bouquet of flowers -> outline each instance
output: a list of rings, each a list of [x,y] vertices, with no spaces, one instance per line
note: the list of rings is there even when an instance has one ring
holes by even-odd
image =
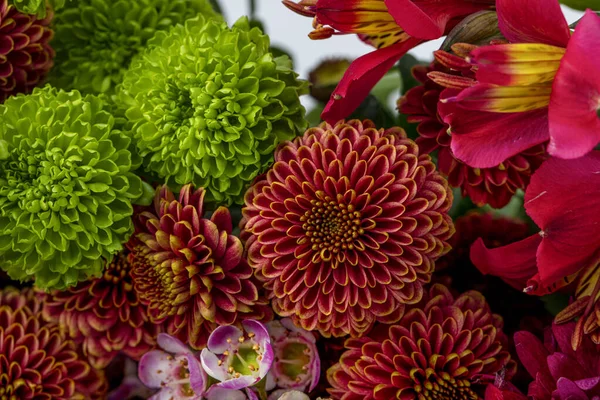
[[[285,0],[276,3],[282,13],[305,15],[310,39],[321,40],[336,35],[352,35],[375,49],[359,58],[317,60],[308,80],[300,79],[286,50],[273,46],[255,14],[227,24],[216,0],[0,0],[0,399],[307,400],[600,400],[600,51],[600,3],[596,0],[572,0],[565,3],[582,11],[579,20],[569,25],[557,0]],[[445,36],[442,46],[424,62],[407,53],[415,46]],[[302,96],[312,96],[315,107],[306,113]]]

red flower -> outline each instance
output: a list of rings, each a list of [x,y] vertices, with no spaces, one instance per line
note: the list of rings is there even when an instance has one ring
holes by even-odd
[[[492,314],[482,295],[476,291],[467,292],[454,299],[447,288],[441,285],[433,285],[420,304],[412,307],[396,325],[376,328],[369,336],[356,339],[348,339],[345,345],[347,349],[338,363],[328,370],[328,379],[333,388],[329,390],[333,399],[350,400],[410,400],[414,399],[457,400],[479,399],[487,384],[494,381],[496,374],[501,373],[508,379],[514,373],[515,365],[506,349],[507,338],[502,331],[502,320],[500,316]]]
[[[523,221],[502,216],[496,216],[490,212],[472,211],[454,220],[456,232],[448,242],[452,249],[448,254],[436,262],[436,273],[440,271],[444,271],[448,268],[456,268],[460,269],[470,263],[469,254],[470,247],[478,238],[482,238],[484,244],[491,248],[500,247],[523,239],[529,236],[529,226]]]
[[[401,113],[408,115],[408,121],[419,123],[417,130],[420,136],[416,141],[422,152],[429,153],[437,150],[438,169],[447,176],[451,186],[460,187],[463,196],[469,196],[476,205],[481,206],[488,204],[496,208],[501,208],[507,204],[518,189],[524,189],[529,182],[530,176],[545,158],[545,149],[542,144],[524,151],[491,168],[473,168],[457,159],[450,148],[452,138],[448,133],[449,125],[443,122],[438,112],[439,96],[446,87],[468,87],[474,83],[470,66],[461,58],[439,50],[436,54],[436,60],[429,67],[421,66],[413,68],[413,76],[423,84],[411,89],[398,101],[398,108]]]
[[[53,35],[50,25],[53,15],[49,9],[46,17],[41,20],[34,15],[23,14],[17,11],[14,5],[9,5],[8,0],[0,0],[0,103],[4,102],[7,97],[19,93],[28,93],[44,79],[53,64],[54,50],[50,47],[49,42]]]
[[[494,7],[494,0],[450,0],[442,2],[438,0],[303,0],[298,3],[288,0],[283,0],[284,4],[300,14],[313,17],[315,29],[310,36],[315,39],[321,39],[336,34],[357,33],[364,41],[375,46],[378,50],[358,58],[351,65],[338,85],[321,116],[323,120],[333,123],[348,116],[365,98],[373,87],[398,60],[411,49],[425,41],[438,38],[451,30],[462,18],[475,12]]]
[[[540,233],[510,245],[494,249],[487,249],[480,239],[471,249],[471,259],[482,273],[489,273],[514,282],[520,282],[521,287],[527,286],[526,291],[537,294],[543,294],[554,291],[572,282],[580,271],[596,263],[600,248],[600,236],[597,231],[600,224],[600,214],[598,210],[600,206],[600,151],[595,151],[577,160],[564,160],[552,158],[545,162],[533,176],[525,196],[525,207],[528,214],[541,229]]]
[[[133,282],[142,303],[148,306],[150,321],[164,325],[167,332],[196,349],[202,348],[216,325],[228,325],[247,318],[261,320],[271,316],[269,309],[261,298],[252,277],[252,270],[243,256],[243,246],[239,239],[232,235],[232,223],[229,211],[224,207],[219,207],[209,219],[203,218],[205,189],[193,190],[190,184],[181,189],[178,200],[165,185],[158,191],[154,203],[154,210],[141,212],[137,217],[136,233],[129,243]]]
[[[61,328],[77,343],[82,343],[84,353],[95,368],[104,368],[121,352],[136,360],[155,347],[157,334],[161,332],[161,326],[150,323],[147,314],[147,307],[139,301],[139,297],[133,287],[130,265],[125,254],[119,254],[105,269],[102,277],[83,282],[64,291],[52,291],[44,304],[44,315],[47,320],[58,321]]]
[[[495,385],[491,384],[486,388],[484,400],[527,400],[527,397],[524,395],[517,389],[511,385],[501,385],[504,386],[509,386],[506,388],[502,387],[498,387],[494,384]]]
[[[472,51],[470,59],[475,67],[478,84],[457,93],[449,93],[441,100],[447,103],[440,111],[444,120],[450,125],[452,133],[452,149],[457,158],[474,167],[492,167],[527,149],[550,140],[548,148],[550,154],[565,158],[579,157],[590,151],[600,140],[600,122],[596,113],[600,106],[600,77],[597,66],[599,62],[593,49],[600,45],[600,17],[589,11],[577,26],[573,38],[557,0],[530,0],[525,8],[519,0],[497,0],[500,31],[512,43],[480,47]]]
[[[289,316],[306,330],[318,329],[324,336],[363,335],[377,322],[392,323],[402,317],[404,304],[418,302],[434,268],[434,261],[450,249],[446,242],[454,230],[447,212],[452,202],[452,196],[446,181],[437,173],[428,155],[419,155],[417,145],[407,138],[401,128],[377,130],[370,121],[353,120],[332,126],[325,123],[306,132],[303,137],[281,145],[275,152],[275,164],[246,194],[242,225],[247,242],[248,258],[272,298],[275,311],[283,316]]]
[[[575,351],[571,348],[571,339],[575,327],[574,323],[562,325],[553,325],[551,331],[546,334],[544,344],[532,334],[524,331],[515,333],[516,348],[520,360],[534,381],[529,385],[528,396],[535,400],[594,400],[599,398],[600,394],[600,352],[598,347],[586,338],[579,349]]]
[[[102,372],[93,368],[78,352],[78,348],[72,340],[65,339],[61,334],[59,326],[52,322],[45,322],[42,318],[42,304],[30,288],[20,293],[15,289],[7,288],[0,291],[0,398],[24,400],[33,399],[72,400],[104,399],[106,395],[107,383]]]

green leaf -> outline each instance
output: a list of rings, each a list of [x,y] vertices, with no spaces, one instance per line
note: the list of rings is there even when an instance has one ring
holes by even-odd
[[[569,295],[562,293],[553,293],[548,295],[541,297],[542,302],[543,301],[545,309],[552,315],[555,316],[566,307],[569,303]]]
[[[600,0],[560,0],[561,3],[571,8],[578,10],[584,10],[588,9],[596,10],[600,10]]]
[[[373,95],[369,95],[361,104],[347,119],[362,119],[360,120],[368,119],[374,122],[378,128],[390,128],[397,125],[396,119],[393,113]]]
[[[392,100],[396,101],[402,91],[402,77],[400,71],[397,69],[393,69],[385,75],[375,86],[370,93],[374,96],[382,103],[388,105],[390,100],[390,96],[394,95],[393,96]]]

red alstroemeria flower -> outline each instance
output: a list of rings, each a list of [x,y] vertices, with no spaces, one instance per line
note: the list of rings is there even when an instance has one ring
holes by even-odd
[[[470,60],[476,69],[477,84],[441,100],[447,104],[439,109],[443,118],[451,127],[453,152],[460,159],[471,166],[481,168],[493,167],[528,148],[549,141],[548,152],[563,159],[579,157],[590,151],[600,140],[600,121],[596,113],[600,105],[600,75],[598,67],[600,61],[595,50],[600,44],[600,18],[589,10],[577,26],[573,37],[557,0],[530,0],[524,8],[520,0],[497,0],[497,6],[500,30],[510,43],[480,47],[472,51]]]
[[[356,33],[364,41],[376,47],[376,50],[358,58],[353,62],[336,88],[322,114],[322,119],[332,124],[348,116],[354,109],[358,107],[374,86],[397,61],[412,48],[425,41],[439,38],[448,32],[463,18],[473,13],[494,7],[495,0],[302,0],[297,3],[290,0],[283,0],[284,4],[297,13],[314,18],[314,30],[309,36],[314,39],[324,39],[336,34]]]
[[[482,273],[498,276],[513,284],[519,281],[526,292],[534,294],[543,294],[554,291],[572,282],[582,270],[598,262],[600,255],[600,236],[598,232],[600,225],[600,196],[600,151],[594,151],[584,157],[574,160],[567,160],[552,158],[545,162],[533,176],[525,195],[525,207],[528,214],[541,229],[539,233],[523,240],[506,246],[490,249],[486,248],[481,239],[475,242],[471,249],[471,260]]]

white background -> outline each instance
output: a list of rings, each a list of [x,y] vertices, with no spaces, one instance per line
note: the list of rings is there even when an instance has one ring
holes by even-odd
[[[312,22],[310,18],[298,15],[289,10],[278,0],[256,0],[258,18],[263,22],[266,32],[270,36],[272,44],[282,47],[291,54],[294,60],[295,68],[302,78],[307,78],[309,71],[322,60],[329,57],[344,57],[354,59],[375,49],[357,39],[355,35],[340,35],[324,40],[314,41],[308,38],[308,34],[312,29]],[[248,0],[218,0],[227,20],[230,24],[240,17],[249,13]],[[410,52],[418,58],[424,60],[431,60],[433,51],[438,49],[444,39],[438,39],[421,45]],[[566,17],[570,24],[580,18],[584,13],[562,7]]]

